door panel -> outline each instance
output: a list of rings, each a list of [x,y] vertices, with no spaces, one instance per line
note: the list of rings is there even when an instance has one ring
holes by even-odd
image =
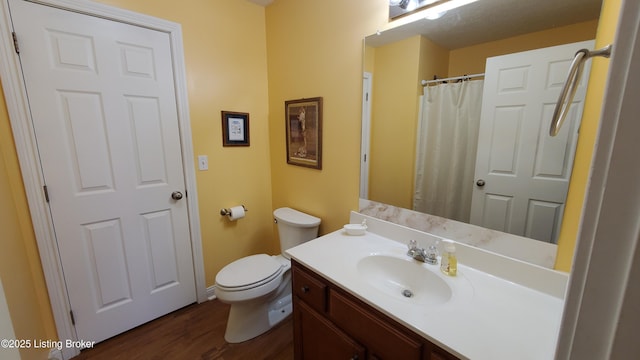
[[[195,286],[186,201],[171,199],[171,192],[185,189],[169,37],[162,32],[18,0],[9,0],[10,8],[21,50],[20,59],[24,75],[43,174],[50,194],[49,205],[78,338],[90,341],[100,341],[196,301]]]
[[[96,286],[92,289],[97,303],[98,312],[123,302],[130,302],[132,297],[131,290],[131,284],[127,275],[126,269],[125,246],[122,236],[122,228],[119,220],[111,220],[90,224],[84,225],[84,240],[87,244],[89,252],[89,260],[91,265],[90,274],[93,278]]]
[[[589,71],[589,67],[585,66],[583,77],[562,131],[555,137],[549,137],[548,131],[554,107],[566,78],[569,66],[577,49],[593,47],[593,40],[495,57],[487,59],[476,165],[476,184],[473,192],[470,222],[485,227],[549,242],[556,242],[561,223],[570,177]]]
[[[105,131],[105,118],[102,110],[104,106],[99,94],[84,93],[59,90],[57,92],[61,109],[61,115],[62,137],[59,145],[64,147],[65,153],[73,157],[70,163],[73,169],[75,180],[76,195],[91,195],[97,191],[114,190],[114,175],[112,171],[110,155],[108,148],[107,135]]]

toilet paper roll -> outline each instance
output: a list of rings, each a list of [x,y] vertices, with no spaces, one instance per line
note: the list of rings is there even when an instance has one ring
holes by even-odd
[[[245,217],[245,211],[243,206],[236,206],[230,208],[230,213],[228,216],[231,221],[234,221]]]

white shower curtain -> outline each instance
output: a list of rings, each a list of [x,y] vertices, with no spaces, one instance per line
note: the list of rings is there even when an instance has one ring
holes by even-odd
[[[469,221],[475,166],[478,133],[482,100],[483,80],[473,80],[425,87],[422,99],[422,109],[418,127],[415,186],[413,206],[414,210],[465,222]]]

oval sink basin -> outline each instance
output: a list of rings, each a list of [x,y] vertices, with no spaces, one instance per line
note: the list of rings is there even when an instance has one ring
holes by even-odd
[[[373,255],[362,258],[357,265],[359,275],[370,285],[376,289],[393,297],[399,299],[422,304],[432,305],[444,303],[451,299],[452,291],[448,284],[437,275],[428,270],[425,266],[431,266],[416,262],[410,258],[404,259],[383,255]]]

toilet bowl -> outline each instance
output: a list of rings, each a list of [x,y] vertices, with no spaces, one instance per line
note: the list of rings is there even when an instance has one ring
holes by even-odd
[[[283,320],[292,313],[290,260],[285,253],[287,249],[317,237],[320,219],[290,208],[279,208],[274,211],[274,216],[277,223],[281,247],[281,254],[277,255],[258,254],[245,257],[237,260],[224,267],[216,276],[215,295],[221,301],[231,305],[225,336],[225,340],[230,343],[238,343],[248,340],[264,333]]]

